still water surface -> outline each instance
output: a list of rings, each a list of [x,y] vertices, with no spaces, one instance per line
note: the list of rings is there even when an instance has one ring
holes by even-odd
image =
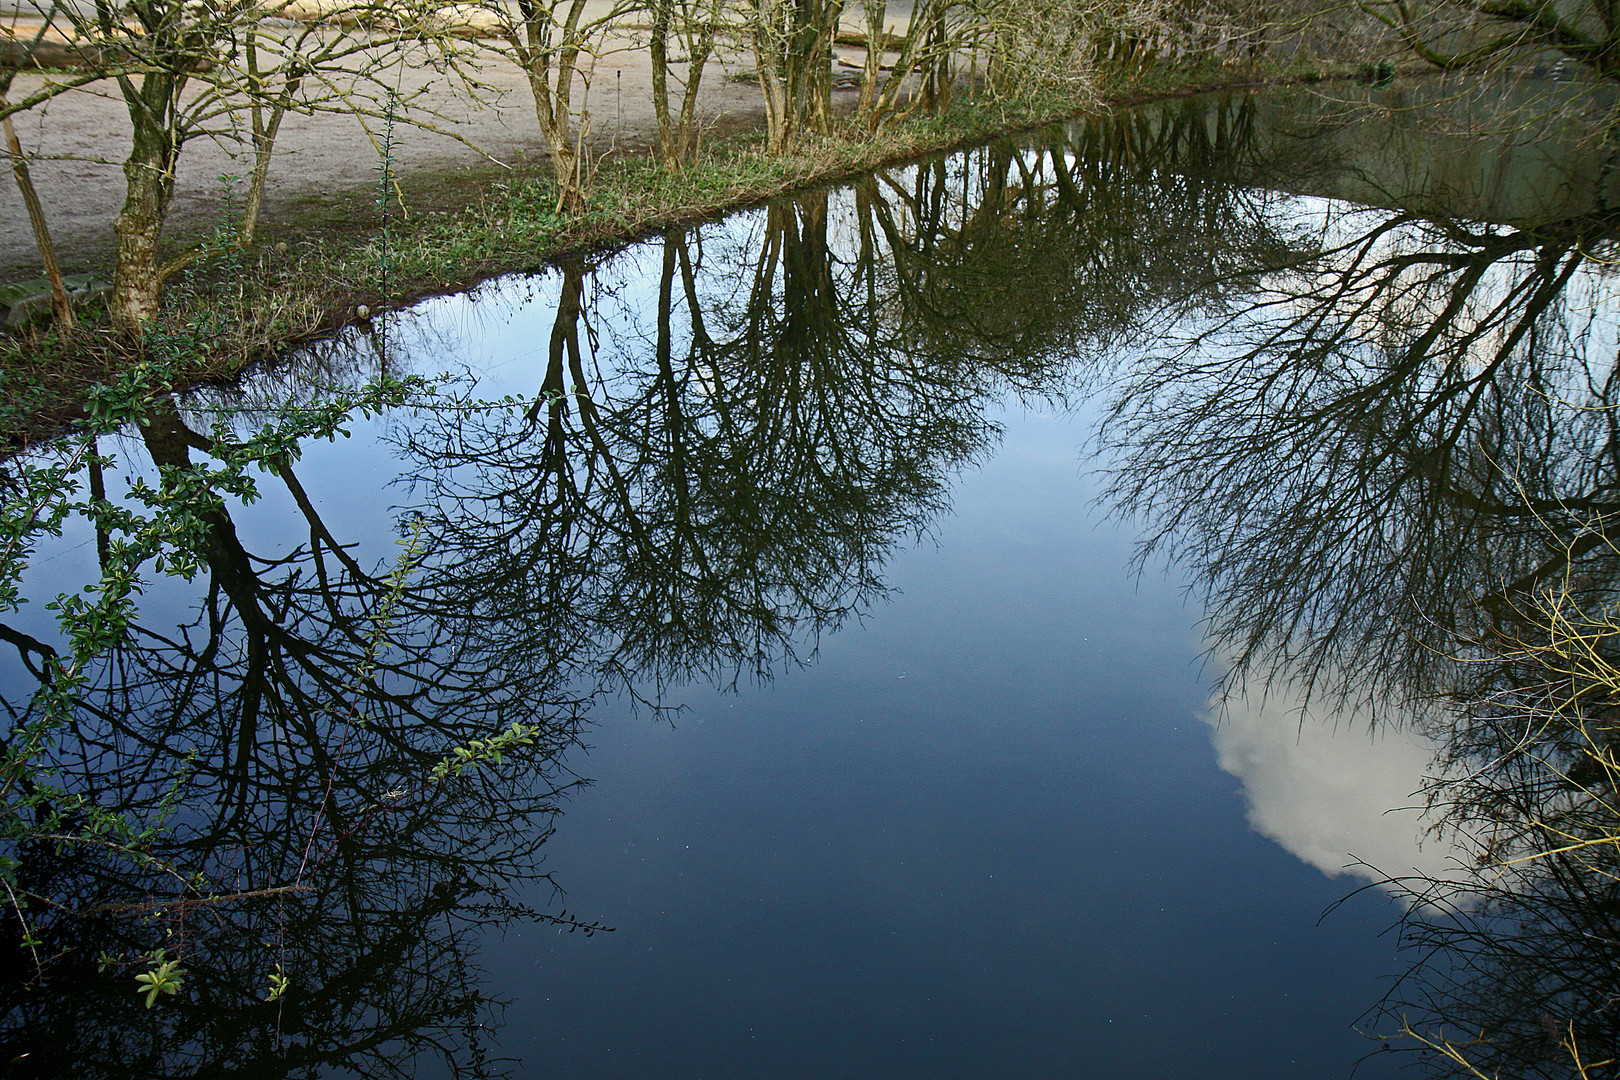
[[[52,943],[73,950],[35,990],[8,990],[5,1049],[30,1075],[501,1075],[577,1077],[1385,1077],[1411,1060],[1366,1037],[1399,1032],[1375,1007],[1412,958],[1397,954],[1400,891],[1359,885],[1457,865],[1416,809],[1434,744],[1406,730],[1443,678],[1423,636],[1464,624],[1454,608],[1544,557],[1513,514],[1463,514],[1505,486],[1487,466],[1517,452],[1517,488],[1603,486],[1610,467],[1579,429],[1490,385],[1600,386],[1614,355],[1611,282],[1594,253],[1613,241],[1591,154],[1574,153],[1572,109],[1533,138],[1439,136],[1418,90],[1395,89],[1365,109],[1311,95],[1203,99],[1155,107],[888,172],[419,308],[244,385],[161,408],[115,449],[108,491],[198,460],[269,415],[380,373],[432,375],[436,384],[261,477],[256,501],[219,510],[194,584],[152,578],[137,633],[89,694],[64,775],[136,815],[152,815],[179,751],[198,753],[166,851],[206,870],[217,892],[308,886],[141,923],[107,918],[52,926]],[[138,873],[37,855],[36,885],[91,908],[152,886]],[[516,722],[541,724],[537,756],[424,784],[445,753]],[[96,576],[96,533],[73,524],[27,578],[41,600]],[[182,950],[192,985],[147,1013],[118,963],[154,945]],[[49,641],[50,617],[36,600],[14,625]],[[293,980],[282,1002],[261,1001],[273,962]],[[7,699],[25,701],[29,675],[12,660]]]

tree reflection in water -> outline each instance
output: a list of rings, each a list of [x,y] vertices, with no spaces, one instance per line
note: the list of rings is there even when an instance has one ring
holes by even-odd
[[[180,778],[181,807],[147,851],[158,863],[103,856],[94,844],[33,843],[20,854],[19,883],[33,895],[42,945],[26,951],[14,919],[4,924],[15,981],[7,981],[3,1054],[25,1075],[278,1075],[340,1064],[363,1075],[386,1074],[414,1060],[439,1057],[452,1075],[501,1072],[480,1034],[495,1005],[477,983],[467,943],[472,929],[531,914],[512,898],[513,882],[541,878],[537,854],[565,778],[556,756],[574,738],[580,702],[563,690],[557,666],[522,630],[524,611],[513,609],[501,628],[444,618],[456,601],[430,581],[407,578],[403,589],[360,565],[330,532],[285,459],[275,473],[301,510],[305,529],[275,555],[251,554],[241,542],[228,505],[207,513],[193,615],[178,627],[138,622],[103,662],[54,754],[58,783],[142,824],[164,822],[166,794]],[[524,766],[486,767],[447,784],[425,783],[427,772],[451,750],[516,720],[540,725],[540,746]],[[191,428],[171,400],[157,395],[138,434],[168,485],[193,467],[193,454],[219,457],[231,448]],[[192,985],[150,1014],[130,992],[139,957],[153,949],[181,958]],[[277,1002],[263,1000],[278,964],[293,988]],[[374,623],[386,602],[395,606],[385,626]]]
[[[1130,138],[1115,141],[1116,172],[1075,147],[1106,140],[1101,120],[1029,151],[1007,144],[857,182],[842,205],[825,190],[774,203],[739,226],[670,234],[656,244],[656,300],[645,313],[620,300],[638,267],[564,262],[543,374],[527,409],[449,409],[399,436],[440,560],[459,569],[458,591],[475,611],[544,595],[569,628],[568,654],[600,676],[626,682],[763,674],[883,593],[881,566],[895,542],[918,534],[942,507],[948,478],[982,453],[996,434],[984,406],[1001,395],[1057,398],[1076,382],[1072,359],[1080,343],[1139,316],[1192,265],[1209,266],[1190,252],[1243,240],[1268,253],[1287,249],[1243,189],[1156,170],[1175,157],[1222,164],[1201,111],[1185,110],[1182,121],[1155,128],[1148,152]],[[1103,220],[1152,222],[1185,258],[1101,224]],[[1207,231],[1167,225],[1190,217],[1207,223]],[[1243,123],[1237,107],[1216,131]]]
[[[0,1052],[18,1075],[386,1075],[435,1061],[451,1076],[509,1072],[488,1034],[500,1005],[480,984],[473,932],[532,917],[586,930],[561,911],[527,909],[558,798],[573,781],[561,759],[595,697],[628,691],[657,706],[669,681],[768,674],[884,594],[882,562],[897,543],[918,536],[944,505],[950,476],[981,456],[997,434],[985,406],[1002,395],[1056,399],[1073,383],[1068,361],[1078,342],[1135,317],[1177,278],[1175,259],[1102,223],[1129,217],[1188,247],[1213,251],[1217,232],[1279,248],[1248,192],[1164,167],[1178,155],[1208,165],[1236,159],[1194,109],[1179,120],[1119,139],[1101,120],[1027,151],[1006,144],[860,181],[846,202],[820,191],[778,203],[738,227],[672,233],[657,244],[656,304],[646,313],[619,302],[621,261],[567,261],[535,396],[517,404],[482,405],[448,395],[420,399],[392,422],[411,495],[396,517],[411,554],[397,576],[324,518],[291,453],[269,459],[263,484],[280,489],[298,517],[281,539],[244,541],[231,498],[202,511],[191,591],[153,571],[151,611],[104,658],[52,755],[60,784],[137,823],[164,825],[134,862],[88,842],[37,841],[13,853],[40,943],[24,943],[16,919],[3,923],[8,963]],[[109,476],[145,468],[172,489],[238,453],[252,414],[156,394]],[[532,752],[434,784],[431,772],[451,751],[516,723],[538,726]],[[50,634],[34,623],[5,628],[18,653],[5,678],[13,724],[26,720]],[[153,955],[179,962],[187,982],[149,1012],[133,990]],[[277,389],[274,375],[244,398],[296,403],[319,397],[297,381]],[[363,368],[335,342],[300,369],[342,374]],[[121,539],[105,530],[97,544],[105,556]],[[291,988],[266,1001],[278,970]],[[1100,166],[1087,140],[1114,153]]]
[[[1111,387],[1116,503],[1150,522],[1150,547],[1188,559],[1208,583],[1213,639],[1243,673],[1271,669],[1339,694],[1475,701],[1514,685],[1514,664],[1479,665],[1460,680],[1448,652],[1491,657],[1493,635],[1532,633],[1526,596],[1562,582],[1589,608],[1611,600],[1615,334],[1603,313],[1617,221],[1601,207],[1535,226],[1477,225],[1398,211],[1323,217],[1296,196],[1343,167],[1320,139],[1281,140],[1250,98],[1221,98],[1129,113],[858,180],[844,196],[812,191],[718,226],[679,231],[616,259],[564,261],[534,383],[513,403],[442,392],[390,421],[404,480],[399,525],[413,543],[408,573],[396,579],[325,522],[288,459],[273,472],[300,517],[288,539],[257,553],[240,539],[231,503],[210,512],[188,621],[141,623],[107,659],[58,752],[63,782],[142,822],[155,820],[175,771],[186,771],[183,806],[153,852],[202,878],[184,885],[84,845],[29,847],[17,879],[38,898],[43,975],[9,922],[4,1054],[35,1075],[383,1074],[434,1057],[454,1076],[508,1071],[486,1033],[499,1011],[475,969],[473,930],[538,916],[574,926],[564,912],[526,909],[558,798],[573,780],[561,760],[597,696],[628,692],[659,708],[670,683],[769,675],[885,595],[884,560],[942,512],[952,476],[984,455],[998,434],[985,409],[1002,398],[1057,400],[1087,385]],[[1550,860],[1479,907],[1414,908],[1408,935],[1500,977],[1470,1000],[1441,963],[1416,969],[1407,999],[1463,1027],[1484,1023],[1474,1002],[1546,1000],[1553,1020],[1613,1014],[1613,956],[1592,944],[1563,984],[1524,982],[1518,948],[1568,972],[1576,959],[1534,942],[1614,941],[1601,881],[1551,872]],[[200,407],[156,397],[139,442],[166,477],[233,450],[230,429],[203,432]],[[426,779],[448,752],[516,722],[542,729],[532,753],[440,785]],[[129,960],[155,948],[182,957],[191,981],[149,1014],[134,993]],[[1456,763],[1505,756],[1478,708],[1451,727]],[[335,341],[310,365],[348,372],[364,347]],[[280,1001],[261,1000],[278,962],[294,986]],[[264,397],[303,400],[308,391],[270,376]],[[1141,346],[1169,323],[1183,336],[1174,346]],[[401,323],[384,361],[409,360]],[[1487,875],[1461,869],[1457,889],[1478,892]],[[13,630],[23,662],[39,653]]]
[[[1614,1075],[1620,1048],[1620,886],[1613,772],[1600,767],[1611,746],[1616,682],[1603,682],[1593,660],[1613,663],[1620,477],[1614,260],[1620,253],[1620,218],[1600,199],[1556,221],[1492,225],[1391,210],[1320,215],[1320,250],[1241,281],[1188,291],[1174,308],[1175,331],[1128,370],[1105,436],[1116,452],[1112,500],[1150,523],[1144,553],[1166,552],[1192,565],[1206,585],[1212,650],[1230,661],[1229,686],[1270,678],[1332,710],[1336,701],[1419,709],[1443,749],[1427,793],[1445,834],[1475,858],[1449,878],[1391,882],[1414,902],[1401,929],[1414,966],[1371,1019],[1460,1047],[1461,1061],[1430,1053],[1431,1064],[1494,1076],[1569,1076],[1573,1044],[1591,1077]],[[1553,614],[1576,622],[1587,640],[1584,669]]]

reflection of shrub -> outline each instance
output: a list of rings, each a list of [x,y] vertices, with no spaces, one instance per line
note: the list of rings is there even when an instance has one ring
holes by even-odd
[[[1490,1074],[1480,1071],[1471,1058],[1469,1045],[1461,1044],[1442,1038],[1428,1038],[1408,1026],[1403,1033],[1420,1043],[1450,1071],[1479,1080],[1501,1080],[1500,1074]],[[1548,1036],[1557,1035],[1562,1056],[1550,1056],[1549,1064],[1556,1062],[1567,1068],[1573,1066],[1572,1080],[1594,1080],[1614,1074],[1608,1070],[1616,1063],[1612,1060],[1593,1061],[1584,1055],[1575,1037],[1573,1025],[1568,1025],[1568,1033],[1553,1024],[1554,1031],[1549,1031]]]
[[[1448,743],[1448,755],[1461,778],[1436,783],[1429,797],[1446,811],[1447,825],[1480,843],[1480,863],[1517,876],[1542,877],[1564,869],[1606,882],[1620,882],[1620,809],[1615,803],[1620,777],[1615,745],[1620,718],[1620,607],[1583,603],[1567,583],[1543,591],[1510,612],[1516,631],[1499,622],[1490,645],[1488,683],[1470,696],[1460,726]]]
[[[1402,943],[1422,956],[1386,1007],[1445,1070],[1466,1076],[1612,1077],[1620,1044],[1620,756],[1620,608],[1593,593],[1588,572],[1502,604],[1489,638],[1470,661],[1479,677],[1462,701],[1427,796],[1447,831],[1474,859],[1448,881],[1421,881],[1415,889],[1430,903],[1414,907],[1402,928]]]

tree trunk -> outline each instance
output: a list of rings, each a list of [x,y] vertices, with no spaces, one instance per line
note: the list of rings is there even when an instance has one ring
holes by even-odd
[[[670,113],[667,82],[668,72],[668,45],[674,0],[654,0],[652,26],[649,48],[652,73],[653,104],[659,132],[659,158],[667,171],[676,171],[680,165],[675,133]]]
[[[263,197],[276,139],[288,105],[297,91],[300,80],[296,78],[289,80],[280,98],[270,107],[268,122],[263,119],[261,105],[256,101],[252,107],[253,141],[255,156],[255,165],[246,195],[240,234],[240,243],[245,247],[252,244],[262,206]]]
[[[704,71],[714,43],[714,17],[701,20],[691,3],[682,3],[677,26],[676,0],[654,0],[654,13],[650,47],[653,75],[653,105],[659,126],[660,158],[666,170],[674,172],[694,159],[697,150],[696,113],[697,98]],[[669,99],[669,43],[672,36],[683,44],[687,53],[686,72],[678,117],[672,116]]]
[[[880,76],[883,47],[887,42],[884,24],[886,16],[886,0],[863,0],[867,38],[865,50],[863,76],[856,108],[857,115],[869,121],[876,104],[877,83]]]
[[[122,333],[137,336],[159,312],[164,274],[158,259],[158,245],[173,189],[180,140],[172,125],[171,107],[178,95],[180,78],[167,74],[147,74],[138,93],[126,82],[125,95],[132,121],[133,146],[124,166],[127,198],[115,224],[115,263],[111,315],[115,327]]]
[[[51,288],[53,308],[59,327],[66,332],[75,328],[75,321],[41,203],[34,185],[11,117],[7,115],[2,121],[7,153],[11,160],[14,175],[28,214],[45,274]],[[0,94],[0,106],[4,106],[6,100]]]
[[[586,0],[568,0],[563,25],[554,25],[552,7],[529,0],[518,0],[520,23],[512,28],[508,38],[527,77],[535,105],[537,121],[547,143],[553,174],[560,186],[559,209],[582,210],[586,204],[583,196],[585,140],[588,135],[588,115],[582,107],[576,141],[571,100],[573,79],[584,44],[580,27]]]
[[[689,21],[687,29],[688,64],[677,137],[677,152],[682,162],[694,161],[698,148],[698,134],[696,110],[701,81],[714,46],[716,27],[719,18],[718,11],[710,11],[694,35]]]
[[[250,113],[255,162],[245,199],[239,242],[244,248],[252,244],[261,207],[275,142],[286,111],[298,92],[303,76],[299,68],[289,71],[275,100],[268,105],[257,96],[252,99]],[[255,26],[249,31],[244,50],[250,79],[261,85],[266,73],[260,69],[258,47],[259,28]]]
[[[782,0],[757,0],[753,16],[752,38],[758,78],[765,104],[769,153],[782,153],[788,148],[791,136],[790,105],[786,91],[783,59],[785,50],[784,7]]]

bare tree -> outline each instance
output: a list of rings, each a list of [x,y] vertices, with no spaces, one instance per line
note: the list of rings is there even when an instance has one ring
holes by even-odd
[[[652,0],[652,26],[649,45],[653,82],[653,105],[659,128],[659,153],[667,169],[676,170],[693,158],[697,148],[696,106],[702,78],[726,19],[725,0]],[[679,114],[671,116],[670,83],[672,77],[680,86]],[[672,41],[684,52],[684,57],[672,58],[669,52]],[[684,65],[684,75],[676,75],[674,67]]]
[[[844,0],[753,0],[748,28],[767,115],[768,143],[772,153],[786,150],[810,133],[825,133],[831,129],[832,47],[844,6]]]
[[[0,105],[0,119],[43,106],[62,94],[83,89],[111,93],[124,103],[132,149],[123,164],[126,200],[116,221],[112,319],[120,331],[136,336],[159,311],[164,282],[190,261],[189,253],[164,258],[160,246],[182,148],[197,137],[234,138],[247,110],[255,156],[245,234],[251,237],[280,120],[287,111],[345,113],[374,119],[409,105],[390,98],[388,74],[412,51],[429,53],[449,69],[457,68],[457,40],[432,16],[438,0],[345,0],[326,9],[317,24],[292,22],[293,0],[226,0],[202,5],[179,0],[94,0],[81,4],[23,0],[43,25],[56,27],[73,42],[77,66],[66,72],[46,72],[26,50],[19,67],[37,76],[33,88]]]
[[[0,114],[0,129],[5,141],[5,152],[11,162],[14,177],[27,212],[43,267],[51,288],[53,309],[60,327],[71,331],[75,322],[71,305],[62,276],[41,200],[32,179],[27,160],[10,114],[5,112],[8,104],[7,98],[18,66],[0,59]],[[32,54],[45,38],[49,26],[42,24],[22,51],[23,55]]]
[[[533,97],[536,116],[549,156],[553,175],[559,187],[558,207],[573,210],[583,209],[590,164],[587,146],[592,129],[587,96],[595,65],[610,47],[610,32],[635,5],[631,0],[608,0],[605,9],[589,10],[592,0],[515,0],[515,7],[491,0],[487,9],[495,15],[506,54],[523,70]]]

